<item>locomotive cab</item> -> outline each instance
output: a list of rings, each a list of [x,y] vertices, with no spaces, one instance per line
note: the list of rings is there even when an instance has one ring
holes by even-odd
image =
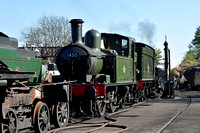
[[[115,50],[116,51],[118,55],[127,57],[130,56],[131,51],[130,50],[129,41],[130,41],[128,37],[125,37],[118,34],[112,34],[102,33],[102,38],[104,42],[105,49],[111,50]]]
[[[134,45],[135,40],[132,38],[117,34],[102,33],[101,35],[104,43],[105,49],[102,49],[102,50],[106,55],[103,64],[104,64],[103,67],[102,73],[104,73],[111,76],[111,82],[117,82],[115,83],[126,82],[133,82],[135,78],[135,74],[134,67],[135,69],[134,56],[131,50],[132,46],[131,45],[135,46]]]

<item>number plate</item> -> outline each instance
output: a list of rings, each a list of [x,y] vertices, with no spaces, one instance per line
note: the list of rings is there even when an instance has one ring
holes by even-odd
[[[74,57],[78,57],[78,53],[67,53],[66,57],[67,56],[69,58]]]

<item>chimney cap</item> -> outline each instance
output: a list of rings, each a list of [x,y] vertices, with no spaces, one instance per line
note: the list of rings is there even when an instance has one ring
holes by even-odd
[[[69,22],[72,23],[83,23],[85,22],[81,19],[73,19]]]

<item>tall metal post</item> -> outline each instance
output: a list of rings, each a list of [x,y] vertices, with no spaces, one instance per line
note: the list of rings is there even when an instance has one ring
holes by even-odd
[[[169,60],[169,80],[171,80],[171,63],[170,50],[168,48]]]
[[[169,69],[168,71],[169,67],[168,68],[169,61],[169,57],[168,44],[167,38],[165,35],[165,40],[164,44],[165,48],[164,47],[165,57],[165,80],[168,81],[169,79]]]
[[[170,55],[170,50],[168,48],[168,43],[167,38],[165,35],[165,40],[164,44],[165,48],[164,47],[165,57],[165,81],[166,79],[165,83],[164,94],[166,97],[174,97],[174,92],[173,88],[170,84],[171,71],[170,68],[171,70]]]

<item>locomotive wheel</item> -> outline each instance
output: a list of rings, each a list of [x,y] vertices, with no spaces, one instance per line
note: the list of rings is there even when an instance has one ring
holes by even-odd
[[[105,114],[106,106],[106,105],[103,100],[98,100],[96,101],[97,109],[97,116],[103,116]]]
[[[18,132],[18,128],[17,117],[13,109],[10,108],[6,110],[5,115],[5,119],[8,119],[7,124],[5,124],[1,123],[2,133],[17,133]]]
[[[33,121],[34,127],[35,125],[36,132],[45,133],[47,132],[50,127],[50,116],[49,109],[46,103],[42,102],[38,102],[35,107],[34,112]]]
[[[149,89],[147,88],[145,88],[144,99],[147,100],[148,100],[149,93]]]
[[[108,98],[111,102],[108,104],[108,108],[111,113],[115,112],[115,111],[117,108],[116,104],[117,106],[117,96],[116,96],[114,91],[113,91],[111,92],[110,92],[107,94]]]
[[[122,95],[121,94],[120,99],[119,108],[120,108],[124,109],[127,103],[130,102],[130,95],[129,88],[127,85],[125,88],[126,92]]]
[[[139,90],[139,101],[142,102],[144,101],[144,90]]]
[[[58,102],[55,106],[54,111],[54,115],[53,113],[54,117],[55,121],[54,120],[54,125],[57,127],[64,127],[68,124],[69,116],[69,103],[67,102]]]
[[[139,91],[138,90],[134,92],[134,99],[133,103],[138,103],[139,101]]]
[[[126,97],[122,97],[124,98],[121,98],[121,102],[120,103],[119,108],[124,109],[127,102],[126,101]]]
[[[111,113],[115,112],[115,111],[117,108],[116,104],[115,106],[114,103],[110,103],[109,106],[109,110]]]

